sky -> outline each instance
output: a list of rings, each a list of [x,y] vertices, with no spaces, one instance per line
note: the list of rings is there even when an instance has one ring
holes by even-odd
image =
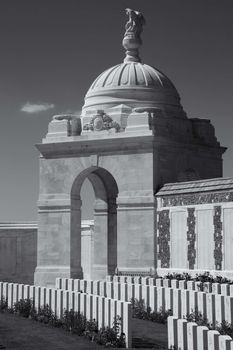
[[[233,0],[70,0],[0,0],[0,181],[0,221],[25,221],[37,219],[37,203],[39,187],[39,154],[34,145],[40,143],[54,114],[80,111],[88,88],[97,76],[107,68],[122,62],[125,53],[121,45],[126,20],[125,8],[129,7],[141,11],[146,19],[146,25],[142,34],[143,44],[139,52],[143,62],[156,67],[168,76],[176,87],[181,97],[181,102],[189,117],[209,118],[214,125],[218,139],[222,145],[229,148],[224,156],[224,177],[233,176],[233,67],[233,47],[232,43],[233,29]],[[89,184],[84,184],[82,191],[84,206],[84,218],[89,218],[91,214],[90,204],[93,198]]]

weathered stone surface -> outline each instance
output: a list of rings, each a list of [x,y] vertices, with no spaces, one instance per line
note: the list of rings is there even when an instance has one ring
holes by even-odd
[[[33,279],[34,271],[36,266],[37,244],[37,223],[33,222],[12,222],[10,223],[0,223],[0,280],[11,282],[15,282],[29,284],[33,284]]]
[[[163,200],[163,205],[164,207],[171,206],[192,205],[202,204],[213,203],[228,202],[232,202],[233,200],[233,192],[221,192],[219,193],[214,193],[194,194],[190,194],[176,195],[168,197]]]
[[[81,117],[82,131],[79,117],[70,115],[55,116],[49,127],[49,131],[42,144],[36,145],[40,153],[40,191],[38,205],[38,242],[37,253],[38,259],[35,274],[35,284],[52,285],[57,276],[77,278],[87,274],[94,279],[104,279],[108,274],[131,275],[154,275],[157,267],[170,269],[170,224],[169,213],[165,210],[159,213],[159,222],[158,237],[156,230],[156,205],[155,194],[162,185],[168,182],[222,176],[222,155],[226,149],[219,145],[209,120],[188,119],[181,105],[179,95],[175,87],[165,75],[153,67],[140,62],[138,51],[141,41],[140,35],[145,18],[137,11],[126,9],[129,16],[123,41],[127,53],[124,62],[105,71],[94,81],[86,95]],[[95,229],[93,241],[86,244],[85,253],[82,257],[81,245],[85,246],[85,241],[81,239],[81,205],[80,192],[82,184],[86,178],[92,183],[95,194],[94,223]],[[195,259],[193,214],[190,210],[188,238],[189,242],[188,253],[185,245],[185,259],[179,259],[179,268],[186,268],[187,254],[190,269],[194,267]],[[195,195],[190,200],[190,195],[186,194],[181,198],[168,198],[163,200],[166,205],[181,203],[186,195],[186,202],[202,200]],[[84,271],[83,260],[92,258],[90,271]],[[182,233],[176,236],[184,243]]]

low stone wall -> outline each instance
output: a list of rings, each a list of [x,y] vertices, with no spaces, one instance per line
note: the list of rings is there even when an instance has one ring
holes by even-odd
[[[3,297],[7,299],[8,307],[13,307],[14,303],[22,299],[33,299],[36,309],[47,304],[58,317],[62,317],[64,310],[69,310],[73,309],[75,311],[80,312],[89,320],[97,320],[99,329],[102,327],[112,327],[114,319],[118,314],[122,320],[121,331],[125,334],[127,347],[131,347],[132,338],[131,331],[131,321],[132,317],[131,312],[131,303],[120,301],[96,295],[92,295],[82,292],[60,289],[56,289],[36,286],[4,282],[0,282],[0,299]]]
[[[82,292],[106,297],[129,302],[133,298],[140,300],[144,299],[145,306],[149,306],[151,310],[156,312],[168,310],[172,310],[173,316],[179,318],[186,317],[187,314],[197,311],[212,324],[220,323],[224,320],[232,324],[233,324],[233,297],[219,294],[200,292],[193,290],[158,287],[153,285],[137,284],[124,283],[100,281],[95,281],[66,279],[56,278],[56,287],[59,289]]]
[[[0,280],[10,282],[29,284],[34,284],[34,274],[37,263],[37,228],[38,226],[36,222],[2,222],[0,225]],[[92,258],[93,233],[94,221],[92,220],[83,220],[82,223],[81,239],[82,249],[82,265],[84,276],[84,278],[89,278],[91,272]]]
[[[11,282],[19,282],[27,284],[32,284],[33,282],[37,258],[37,223],[33,222],[12,222],[10,223],[0,223],[0,280]]]
[[[214,330],[210,330],[205,326],[199,326],[194,322],[188,322],[183,319],[178,319],[175,317],[170,316],[168,319],[168,349],[173,348],[181,350],[229,350],[233,348],[233,341],[231,337],[226,335],[220,335],[219,331]]]

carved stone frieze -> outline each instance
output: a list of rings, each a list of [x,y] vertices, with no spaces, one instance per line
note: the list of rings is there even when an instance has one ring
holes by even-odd
[[[116,133],[117,132],[120,130],[120,126],[117,122],[113,121],[113,119],[107,115],[104,111],[98,110],[96,115],[95,115],[91,118],[90,123],[84,125],[83,130],[99,131],[106,130],[115,129]]]
[[[158,213],[159,218],[158,219],[158,259],[160,260],[161,264],[161,268],[169,268],[170,266],[170,248],[169,244],[170,240],[170,225],[169,210],[163,210]]]
[[[188,249],[187,256],[189,264],[189,269],[194,269],[195,262],[196,258],[196,252],[195,243],[196,239],[195,228],[196,221],[195,214],[195,208],[188,208],[187,227],[187,233]]]
[[[222,250],[223,239],[222,230],[221,211],[221,206],[215,206],[214,209],[214,215],[213,219],[214,229],[214,239],[215,245],[214,254],[215,266],[216,270],[221,270],[222,268],[222,261],[223,257]]]
[[[192,205],[203,204],[214,203],[229,202],[233,201],[233,192],[217,192],[205,193],[201,192],[203,193],[184,194],[180,195],[172,195],[165,197],[163,197],[163,207],[173,206]]]

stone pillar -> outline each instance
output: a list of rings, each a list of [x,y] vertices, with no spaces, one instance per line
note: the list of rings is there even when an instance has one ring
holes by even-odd
[[[117,200],[118,207],[117,212],[118,235],[117,238],[117,257],[118,271],[123,272],[140,274],[141,273],[145,273],[148,275],[155,272],[155,206],[153,194],[149,191],[129,191],[123,194],[119,193]]]
[[[93,252],[93,232],[94,232],[92,223],[91,222],[89,223],[82,223],[81,240],[81,261],[83,274],[83,278],[89,280],[91,279],[92,264]]]
[[[93,247],[94,253],[93,251],[94,259],[93,257],[92,275],[92,279],[98,280],[99,279],[104,279],[108,274],[108,257],[107,253],[108,247],[108,208],[107,203],[103,200],[99,199],[95,201],[94,210],[94,228]]]
[[[53,194],[51,195],[41,194],[38,203],[38,237],[37,260],[37,265],[34,276],[34,283],[41,286],[52,287],[54,286],[56,277],[67,278],[81,278],[81,226],[80,207],[81,203],[79,198],[73,198],[70,205],[70,196],[60,193],[62,194]]]
[[[110,198],[108,201],[108,258],[107,256],[108,264],[108,274],[113,275],[114,275],[115,271],[117,267],[117,211],[116,198]]]
[[[84,278],[83,277],[83,273],[81,265],[81,208],[82,202],[80,198],[80,196],[72,196],[71,201],[71,209],[70,232],[70,277],[74,279]]]

